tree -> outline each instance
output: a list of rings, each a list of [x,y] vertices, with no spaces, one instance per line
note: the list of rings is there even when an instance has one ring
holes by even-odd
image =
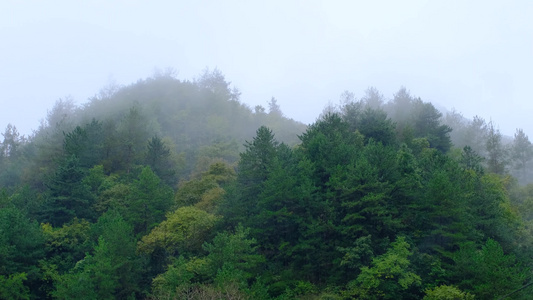
[[[150,166],[154,172],[159,177],[167,184],[174,184],[175,174],[174,165],[171,159],[171,154],[170,150],[162,139],[157,136],[153,136],[148,142],[147,149],[145,156],[145,160],[146,164]]]
[[[303,165],[299,165],[297,157],[290,148],[282,144],[278,149],[278,155],[273,162],[268,179],[264,182],[262,191],[257,198],[258,214],[249,217],[246,223],[249,227],[252,236],[257,239],[260,250],[274,265],[274,261],[286,267],[292,264],[298,255],[294,248],[301,242],[301,233],[310,217],[309,211],[312,210],[312,194],[314,190],[310,178],[305,175],[310,175]],[[290,267],[299,268],[296,263]]]
[[[277,155],[277,151],[279,144],[271,130],[264,126],[257,129],[256,135],[251,142],[246,142],[244,146],[245,150],[240,156],[240,160],[238,166],[237,185],[237,189],[230,190],[235,194],[230,193],[226,201],[221,208],[225,216],[227,216],[227,222],[231,222],[234,226],[245,219],[258,213],[257,200],[258,196],[262,192],[264,183],[268,178],[273,163]]]
[[[405,87],[401,87],[399,91],[395,93],[392,101],[387,104],[386,109],[388,115],[390,115],[393,120],[399,124],[404,124],[410,116],[411,107],[414,100],[409,91]]]
[[[86,174],[79,164],[79,160],[75,155],[71,155],[63,160],[47,183],[49,189],[47,199],[43,205],[42,216],[43,221],[51,223],[54,226],[60,226],[70,221],[75,217],[92,219],[94,215],[91,207],[94,200],[94,196],[90,191],[88,186],[83,183],[83,179]]]
[[[179,208],[175,211],[167,215],[167,219],[154,228],[148,235],[145,235],[139,243],[138,248],[140,252],[150,254],[158,249],[164,249],[168,255],[174,256],[188,254],[195,254],[199,252],[208,235],[211,231],[219,218],[214,215],[197,208],[189,206]]]
[[[511,157],[513,164],[513,168],[516,172],[517,176],[522,183],[525,183],[527,179],[527,172],[529,168],[529,163],[533,158],[533,147],[527,136],[522,129],[517,129],[514,138],[511,150]]]
[[[359,132],[365,136],[365,141],[367,142],[372,139],[385,145],[391,145],[395,144],[395,124],[389,119],[384,111],[380,109],[367,108],[362,113],[358,128],[356,128]]]
[[[27,280],[27,277],[25,273],[18,273],[7,276],[0,275],[0,298],[4,299],[23,300],[21,299],[27,300],[31,299],[30,294],[28,287],[23,284],[23,281]]]
[[[117,210],[109,210],[101,216],[93,227],[93,235],[98,237],[107,242],[107,253],[104,254],[111,258],[111,272],[113,276],[117,278],[117,284],[113,292],[115,299],[125,299],[140,292],[140,278],[142,267],[141,259],[136,255],[137,243],[133,231],[133,226],[126,222]]]
[[[3,142],[0,142],[0,186],[13,187],[19,183],[22,171],[23,164],[20,163],[23,161],[22,148],[26,142],[25,143],[25,138],[20,136],[15,126],[8,124],[3,134]]]
[[[444,153],[448,151],[451,147],[451,140],[449,134],[452,130],[449,126],[439,123],[441,122],[442,114],[430,103],[423,103],[420,99],[414,100],[414,107],[416,112],[414,116],[414,129],[415,137],[421,137],[426,138],[429,142],[431,147],[436,149]]]
[[[384,96],[374,87],[369,87],[365,92],[365,94],[361,100],[367,108],[370,108],[376,110],[381,109],[385,101],[384,100]]]
[[[432,289],[428,289],[425,291],[426,295],[424,296],[423,300],[451,300],[449,299],[458,300],[474,300],[475,296],[467,292],[463,292],[454,286],[442,285]]]
[[[507,150],[502,143],[502,136],[498,129],[495,128],[493,123],[491,121],[488,125],[488,134],[486,142],[487,160],[487,168],[489,172],[495,173],[501,175],[505,174],[508,161],[508,155]]]
[[[55,289],[51,294],[57,299],[125,299],[134,298],[139,289],[140,261],[135,255],[136,246],[132,226],[125,221],[116,210],[110,210],[102,215],[92,229],[92,233],[98,237],[92,253],[88,253],[70,270],[62,274],[56,273],[52,276],[55,282]]]
[[[55,281],[56,290],[52,292],[53,298],[62,299],[115,299],[114,294],[115,289],[119,286],[113,256],[108,247],[108,242],[104,240],[101,236],[94,251],[94,255],[87,254],[83,260],[79,262],[71,272],[56,276]]]
[[[277,99],[276,99],[273,97],[272,97],[268,104],[269,108],[269,115],[273,116],[282,117],[283,115],[282,111],[281,111],[280,107],[277,103]]]
[[[464,139],[466,141],[466,145],[468,145],[477,153],[482,157],[486,157],[486,152],[487,150],[486,145],[487,139],[489,132],[489,128],[485,120],[478,116],[474,116],[473,120],[469,123],[465,130]]]
[[[465,170],[472,170],[480,174],[483,174],[484,170],[482,163],[484,159],[480,156],[469,146],[465,146],[461,154],[460,164],[462,165]]]
[[[333,190],[338,191],[338,199],[342,202],[338,212],[342,225],[340,230],[347,240],[354,240],[364,236],[371,235],[376,242],[385,239],[393,238],[396,232],[404,226],[399,215],[402,203],[394,199],[394,191],[398,187],[390,183],[397,180],[398,168],[393,149],[371,141],[365,148],[360,151],[356,160],[330,179],[329,184]]]
[[[216,68],[211,72],[207,67],[201,75],[200,78],[195,81],[196,85],[201,88],[209,91],[224,100],[231,100],[238,101],[240,93],[235,88],[231,90],[230,86],[231,82],[227,82],[224,76],[221,71]]]
[[[209,265],[209,270],[214,274],[223,271],[225,267],[243,272],[244,279],[253,278],[257,267],[264,262],[264,258],[257,253],[257,245],[255,239],[249,237],[249,230],[239,225],[236,228],[234,233],[223,232],[216,235],[212,243],[205,243],[202,247],[208,253],[207,258]]]
[[[167,269],[164,273],[158,275],[153,281],[152,290],[155,295],[162,297],[169,297],[173,299],[184,299],[196,294],[197,299],[245,299],[245,292],[253,295],[258,293],[257,284],[253,284],[250,288],[249,283],[256,283],[260,280],[253,280],[264,260],[262,256],[257,254],[257,248],[255,240],[249,237],[249,231],[238,225],[234,233],[224,232],[218,233],[211,243],[204,243],[203,248],[208,254],[203,257],[195,257],[187,259],[183,256],[178,257]],[[261,297],[254,297],[254,299],[264,299],[265,291]]]
[[[104,137],[102,134],[102,124],[94,119],[91,122],[82,127],[78,126],[72,131],[65,134],[64,141],[64,148],[66,156],[74,155],[79,159],[81,168],[91,168],[103,159],[103,145]]]
[[[154,173],[149,166],[145,166],[142,170],[137,179],[133,183],[131,187],[132,189],[125,204],[124,213],[125,218],[134,225],[134,231],[136,234],[145,233],[152,228],[158,223],[162,221],[166,212],[172,203],[172,189],[161,183],[160,179]]]
[[[406,292],[411,286],[415,286],[421,284],[421,278],[410,270],[410,263],[409,258],[412,254],[409,243],[407,243],[404,237],[398,237],[390,246],[386,253],[376,257],[372,260],[371,267],[362,267],[361,271],[356,280],[350,283],[348,293],[352,296],[357,296],[361,299],[392,299],[405,298],[401,295]]]
[[[41,230],[45,238],[45,252],[46,250],[47,263],[53,265],[58,272],[66,272],[74,267],[76,263],[84,258],[85,254],[93,248],[91,241],[90,223],[86,220],[74,218],[71,222],[65,224],[61,227],[57,228],[53,228],[49,223],[41,224]]]
[[[0,208],[0,295],[7,293],[18,293],[22,300],[27,295],[26,288],[22,286],[22,281],[26,281],[25,286],[28,286],[35,296],[39,285],[40,274],[38,268],[38,261],[44,258],[44,250],[43,252],[44,239],[37,222],[29,220],[21,211],[12,206]],[[1,286],[4,284],[13,284],[11,291],[2,290],[7,286]]]
[[[142,157],[149,135],[149,128],[147,120],[145,117],[137,107],[132,107],[127,115],[122,120],[119,126],[118,135],[120,140],[122,155],[122,164],[125,170],[129,172],[133,164],[138,162]]]
[[[10,124],[8,124],[5,131],[2,135],[3,137],[3,141],[0,145],[0,157],[15,159],[19,154],[21,143],[21,137],[20,137],[16,127]]]
[[[474,244],[467,244],[462,246],[460,250],[453,255],[455,266],[453,270],[455,279],[461,289],[471,292],[481,299],[491,299],[505,294],[521,287],[528,276],[529,270],[521,266],[513,255],[505,254],[502,248],[498,242],[492,239],[487,239],[486,243],[479,250]]]
[[[194,206],[208,212],[212,212],[218,209],[218,207],[226,193],[222,186],[234,181],[236,175],[234,169],[223,163],[219,162],[211,165],[207,172],[202,173],[200,178],[196,178],[185,182],[181,182],[175,195],[175,204],[177,207],[188,206]]]

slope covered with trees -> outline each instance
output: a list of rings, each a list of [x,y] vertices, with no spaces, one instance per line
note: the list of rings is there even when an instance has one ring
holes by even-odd
[[[239,94],[216,69],[191,82],[178,80],[169,75],[160,75],[102,93],[82,107],[75,107],[70,100],[59,100],[39,129],[31,137],[21,137],[12,125],[5,130],[0,159],[0,299],[439,299],[498,299],[504,296],[514,299],[527,299],[531,293],[532,265],[533,186],[526,185],[532,152],[530,141],[521,129],[511,143],[506,143],[494,125],[478,117],[469,122],[458,114],[443,115],[433,105],[413,96],[403,87],[388,103],[374,88],[359,100],[345,92],[341,106],[329,108],[309,127],[284,117],[274,98],[269,103],[269,112],[259,106],[253,110],[238,101]]]

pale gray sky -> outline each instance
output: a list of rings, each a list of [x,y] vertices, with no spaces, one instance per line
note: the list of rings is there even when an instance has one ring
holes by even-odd
[[[496,122],[504,134],[512,135],[517,127],[523,128],[533,139],[533,124],[529,115],[533,110],[532,83],[533,57],[533,1],[243,1],[53,1],[25,1],[3,0],[0,5],[0,132],[9,123],[15,124],[21,133],[27,134],[36,128],[57,99],[71,95],[77,103],[84,103],[112,80],[120,84],[128,84],[152,75],[154,69],[171,67],[177,70],[179,79],[192,79],[206,67],[219,69],[242,93],[241,100],[252,107],[258,104],[265,105],[274,96],[287,116],[308,124],[314,122],[328,101],[337,102],[343,90],[351,90],[360,98],[368,86],[375,86],[389,99],[402,85],[408,88],[412,94],[450,109],[454,108],[469,118],[478,115]]]

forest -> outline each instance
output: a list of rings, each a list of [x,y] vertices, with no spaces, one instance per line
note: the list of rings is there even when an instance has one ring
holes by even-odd
[[[179,80],[171,74],[157,74],[127,86],[108,86],[80,107],[68,98],[58,100],[37,129],[29,136],[20,135],[13,123],[3,131],[0,147],[0,299],[10,299],[427,299],[530,299],[533,289],[533,178],[531,170],[533,148],[525,132],[518,128],[513,137],[503,136],[495,123],[480,116],[469,119],[454,111],[443,112],[401,87],[390,100],[371,87],[358,99],[353,92],[344,92],[338,105],[329,105],[313,124],[307,125],[286,117],[274,97],[265,106],[250,107],[240,101],[240,94],[219,70],[206,71],[193,81]]]

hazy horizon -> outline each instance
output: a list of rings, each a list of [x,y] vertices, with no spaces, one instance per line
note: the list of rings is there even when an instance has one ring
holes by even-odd
[[[5,45],[0,52],[0,89],[0,126],[2,131],[9,122],[16,126],[21,134],[30,134],[58,99],[71,96],[77,104],[82,104],[111,82],[126,85],[150,76],[156,69],[175,68],[180,80],[192,80],[205,68],[217,68],[242,92],[241,101],[252,107],[266,104],[274,96],[286,116],[307,124],[314,122],[328,102],[337,103],[341,93],[347,89],[360,98],[369,86],[374,86],[389,100],[403,85],[416,96],[450,110],[454,108],[468,118],[478,115],[497,124],[503,134],[512,136],[516,128],[523,128],[527,134],[533,134],[533,128],[528,115],[533,106],[533,101],[528,101],[529,73],[533,66],[533,24],[528,20],[533,11],[533,3],[526,1],[505,2],[495,1],[442,2],[426,1],[411,1],[399,3],[394,1],[354,2],[305,1],[256,3],[235,1],[220,2],[202,1],[187,3],[130,1],[78,3],[63,1],[25,4],[13,1],[0,3],[0,37]]]

